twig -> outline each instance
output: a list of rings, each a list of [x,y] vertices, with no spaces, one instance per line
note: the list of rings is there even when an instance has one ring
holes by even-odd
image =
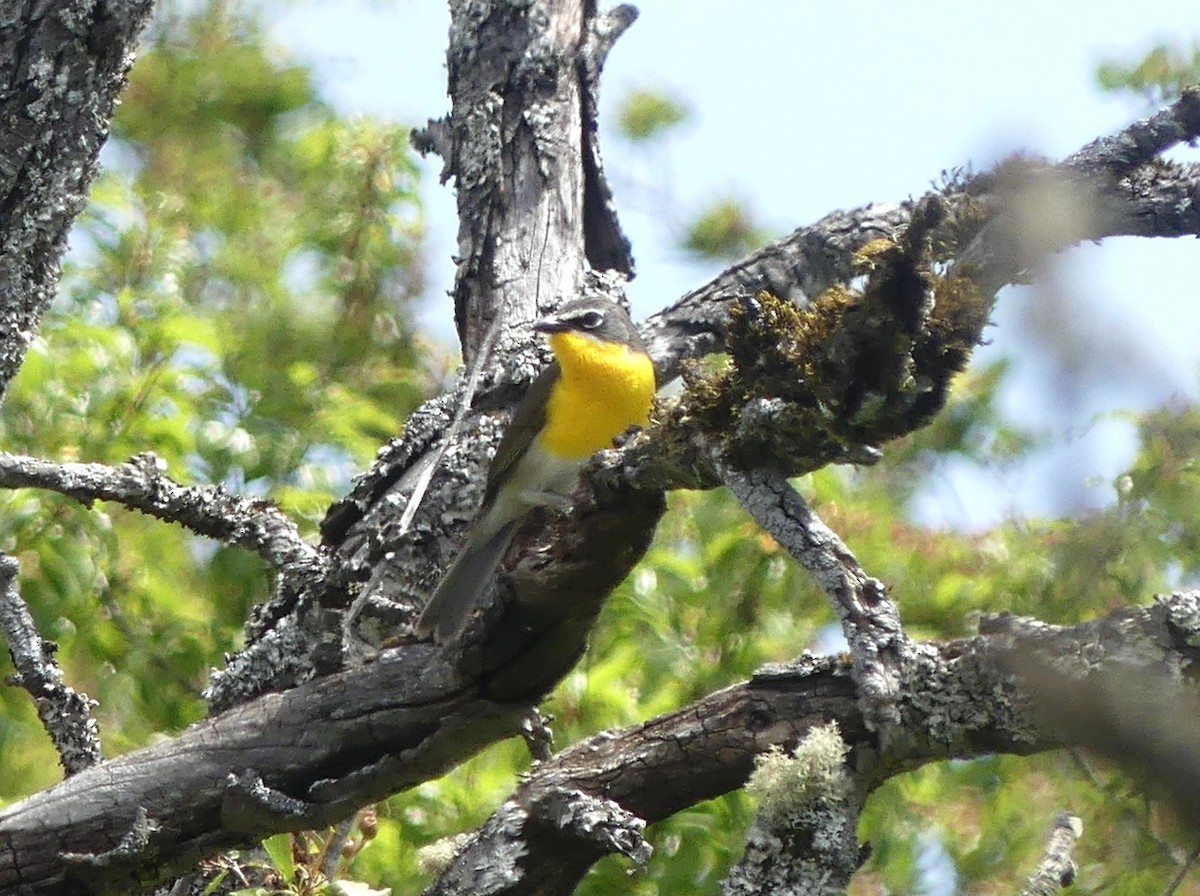
[[[324,847],[321,868],[322,874],[328,882],[335,880],[344,849],[359,820],[359,815],[356,813],[334,826]]]
[[[13,558],[0,553],[0,622],[16,671],[9,679],[10,683],[26,689],[34,699],[38,714],[58,753],[65,772],[69,776],[94,765],[102,759],[97,722],[90,713],[96,702],[64,684],[62,671],[52,657],[57,645],[43,640],[37,631],[27,606],[19,594],[16,583],[18,564]]]
[[[485,337],[475,361],[471,366],[453,417],[442,442],[429,463],[425,465],[415,484],[399,523],[399,536],[405,535],[410,527],[422,500],[445,453],[454,442],[475,396],[482,373],[486,368],[499,334],[503,327],[505,317],[503,310],[493,321]]]
[[[832,602],[839,617],[854,660],[852,673],[859,690],[865,720],[877,732],[883,724],[900,721],[894,702],[901,688],[904,661],[910,646],[901,626],[898,610],[881,582],[867,575],[849,548],[824,524],[778,470],[761,468],[743,472],[733,468],[719,457],[714,457],[714,463],[722,480],[759,525],[813,575]]]
[[[254,551],[279,572],[291,574],[302,570],[318,576],[328,563],[319,550],[303,541],[295,524],[274,505],[262,500],[249,500],[230,494],[222,486],[185,487],[165,475],[163,462],[151,452],[139,453],[123,464],[112,466],[95,463],[58,463],[0,452],[0,488],[39,488],[57,492],[89,505],[98,500],[112,501],[154,517],[181,525],[195,533]]]
[[[1200,857],[1200,844],[1198,844],[1190,853],[1175,877],[1164,892],[1162,896],[1173,896],[1192,868]]]
[[[1117,133],[1099,138],[1086,145],[1063,161],[1064,167],[1087,171],[1104,171],[1117,176],[1123,176],[1181,142],[1193,142],[1200,133],[1200,88],[1192,87],[1184,90],[1175,102],[1149,117],[1133,123]]]
[[[1077,868],[1073,858],[1073,851],[1083,830],[1080,818],[1065,811],[1058,816],[1047,839],[1042,858],[1037,868],[1021,890],[1021,896],[1052,896],[1073,882]]]
[[[553,720],[553,716],[543,714],[538,706],[532,706],[526,718],[522,721],[521,733],[529,751],[531,758],[536,762],[544,761],[550,759],[553,754],[552,748],[554,737],[550,724]]]

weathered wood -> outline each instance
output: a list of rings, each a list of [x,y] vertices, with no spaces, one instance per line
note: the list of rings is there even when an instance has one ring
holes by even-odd
[[[0,812],[0,893],[84,894],[99,893],[130,894],[189,867],[200,857],[228,848],[249,846],[271,832],[326,826],[366,804],[446,771],[489,742],[517,733],[525,706],[501,706],[457,686],[456,675],[428,645],[387,652],[361,668],[322,678],[279,694],[269,694],[193,726],[171,740],[101,763]]]
[[[70,226],[86,201],[87,191],[98,170],[97,157],[107,135],[115,99],[125,83],[133,47],[152,10],[152,0],[55,0],[48,2],[17,0],[0,9],[0,398],[20,366],[57,287],[61,260]]]

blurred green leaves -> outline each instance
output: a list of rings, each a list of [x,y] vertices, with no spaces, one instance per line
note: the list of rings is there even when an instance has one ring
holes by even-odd
[[[9,396],[0,428],[6,450],[63,460],[118,462],[151,450],[184,482],[217,483],[280,503],[310,533],[328,506],[429,388],[407,309],[421,285],[422,211],[416,195],[418,173],[401,124],[344,120],[319,98],[309,69],[267,44],[257,14],[234,3],[165,5],[143,46],[117,114],[89,206],[77,221],[59,295]],[[268,596],[269,578],[258,559],[109,505],[88,509],[51,494],[16,492],[0,495],[0,545],[20,559],[22,590],[44,635],[56,639],[69,682],[100,700],[101,736],[110,755],[200,718],[207,671],[234,647],[252,605]],[[11,799],[56,779],[54,755],[27,707],[29,696],[9,687],[0,692],[0,759],[7,771],[1,796]]]
[[[765,244],[772,236],[747,203],[731,195],[697,202],[683,199],[675,192],[671,176],[672,165],[668,158],[671,138],[684,128],[694,115],[691,106],[668,91],[659,88],[637,87],[629,90],[618,100],[613,116],[617,135],[629,143],[648,169],[646,181],[633,184],[629,197],[622,195],[623,201],[630,203],[653,203],[654,217],[670,235],[670,241],[678,244],[692,257],[699,260],[729,261],[743,256]],[[629,177],[629,172],[620,172],[617,177]]]
[[[645,88],[629,90],[621,99],[615,114],[616,123],[621,135],[632,142],[645,142],[660,138],[668,131],[686,122],[691,116],[691,110],[685,102],[660,90]]]
[[[1200,43],[1193,43],[1189,49],[1179,44],[1162,43],[1154,47],[1139,60],[1132,63],[1110,59],[1101,63],[1097,70],[1097,80],[1101,89],[1111,92],[1130,92],[1139,96],[1149,104],[1158,105],[1176,98],[1185,87],[1200,84]]]
[[[765,231],[754,220],[751,212],[745,204],[737,200],[727,198],[714,202],[695,216],[688,227],[683,243],[692,254],[704,258],[733,260],[749,253],[767,242],[769,238]]]
[[[216,2],[166,11],[147,40],[115,122],[105,168],[76,231],[60,297],[11,392],[0,427],[6,449],[49,457],[116,462],[147,449],[164,457],[175,477],[273,498],[311,531],[326,508],[429,388],[407,306],[421,287],[422,212],[405,128],[390,123],[343,120],[320,99],[310,70],[265,43],[259,20],[237,6]],[[949,405],[927,429],[886,447],[885,460],[868,470],[825,469],[798,482],[809,502],[889,588],[913,634],[929,638],[967,635],[978,613],[1009,610],[1063,623],[1089,617],[1200,578],[1200,410],[1186,402],[1135,417],[1140,447],[1106,509],[1074,521],[1015,520],[977,534],[934,529],[915,522],[912,507],[949,458],[999,472],[1021,464],[1049,438],[1012,425],[996,400],[1009,368],[1002,361],[960,377]],[[99,699],[102,734],[111,755],[197,719],[206,671],[235,646],[242,622],[269,585],[258,559],[111,506],[86,509],[51,494],[0,494],[0,546],[19,557],[24,594],[44,635],[55,639],[70,682]],[[596,628],[588,654],[549,699],[559,746],[673,709],[824,640],[834,616],[813,583],[723,492],[677,495],[644,564],[616,591]],[[874,847],[854,892],[920,892],[930,885],[921,858],[935,842],[962,892],[1012,891],[1033,866],[1053,815],[1068,807],[1085,818],[1079,889],[1114,893],[1162,891],[1177,867],[1180,830],[1122,776],[1076,755],[993,757],[937,764],[891,780],[869,799],[860,834]],[[422,879],[416,848],[483,821],[529,765],[523,745],[508,742],[380,807],[378,835],[346,864],[353,877],[409,893]],[[755,808],[740,792],[693,808],[650,829],[655,854],[645,871],[606,858],[585,881],[581,893],[717,893]],[[743,203],[723,197],[684,204],[647,188],[685,252],[708,259],[729,259],[761,245],[767,234]],[[24,691],[0,690],[0,797],[11,800],[59,777]],[[619,131],[650,155],[688,122],[689,107],[661,91],[638,90],[617,107]],[[1109,88],[1168,92],[1195,79],[1196,56],[1160,47],[1136,67],[1101,72]],[[291,875],[295,864],[278,839],[275,866]]]

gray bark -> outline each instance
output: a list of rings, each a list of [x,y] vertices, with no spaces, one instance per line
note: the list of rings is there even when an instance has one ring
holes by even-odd
[[[1058,683],[1080,683],[1113,674],[1154,671],[1164,694],[1178,693],[1192,666],[1188,642],[1197,632],[1200,592],[1173,595],[1148,608],[1122,611],[1092,622],[1066,627],[1004,616],[985,621],[990,634],[943,644],[914,644],[899,705],[901,719],[886,747],[866,725],[849,664],[836,658],[803,656],[788,664],[765,668],[750,681],[719,691],[689,706],[619,732],[605,732],[575,745],[540,764],[447,868],[435,892],[498,894],[568,894],[597,857],[596,839],[547,823],[539,809],[552,793],[580,793],[604,797],[650,824],[698,802],[742,786],[753,771],[755,758],[777,745],[791,751],[811,729],[835,720],[850,751],[849,775],[856,793],[867,794],[887,778],[930,761],[1003,752],[1025,755],[1072,743],[1076,734],[1035,722],[1045,707],[1030,697],[1021,665],[1030,661],[1051,667]],[[462,886],[466,872],[481,855],[491,855],[514,872],[497,886]],[[1183,791],[1182,811],[1196,810],[1199,787]],[[841,849],[842,873],[852,872],[858,857]],[[795,856],[802,863],[812,859],[811,852]],[[823,893],[820,888],[795,892]],[[605,852],[627,852],[611,846]]]
[[[457,390],[425,405],[325,521],[321,549],[308,549],[274,512],[209,492],[180,489],[143,464],[108,471],[18,463],[9,471],[84,499],[117,500],[255,549],[284,572],[276,595],[247,626],[247,646],[212,685],[212,718],[161,744],[95,766],[0,813],[0,893],[129,893],[145,888],[224,848],[247,845],[267,833],[322,825],[449,768],[486,744],[521,731],[528,708],[571,667],[605,598],[647,548],[668,488],[738,483],[752,506],[771,482],[836,461],[872,462],[879,444],[927,423],[979,337],[999,285],[1025,279],[1038,258],[1081,240],[1123,233],[1164,236],[1200,233],[1195,202],[1200,170],[1160,161],[1165,148],[1200,135],[1200,93],[1192,91],[1162,113],[1057,163],[1024,163],[959,181],[916,201],[837,212],[748,258],[644,324],[660,374],[673,375],[685,360],[726,347],[738,374],[722,384],[695,378],[650,430],[600,458],[571,508],[531,520],[518,537],[491,601],[460,642],[439,650],[410,636],[409,622],[450,557],[480,498],[484,456],[495,446],[513,400],[541,362],[526,325],[539,310],[592,290],[618,299],[630,261],[603,177],[595,134],[596,91],[605,52],[633,16],[627,8],[599,17],[588,2],[455,1],[449,47],[451,114],[416,135],[419,145],[440,152],[458,189],[460,221],[455,311],[469,372]],[[635,729],[598,738],[544,762],[438,886],[460,892],[464,862],[503,858],[505,892],[567,893],[598,855],[614,850],[641,857],[640,825],[743,784],[756,756],[773,745],[793,746],[811,726],[838,719],[864,793],[886,774],[927,761],[997,750],[1027,752],[1077,740],[1080,734],[1034,721],[1044,698],[1036,680],[1017,676],[1011,660],[1027,655],[1072,677],[1140,662],[1174,683],[1184,677],[1199,633],[1196,595],[1178,595],[1156,607],[1068,630],[1003,619],[978,638],[952,644],[904,644],[875,671],[867,701],[846,666],[806,657]],[[65,229],[80,205],[145,6],[101,3],[84,13],[65,5],[16,9],[0,25],[0,49],[13,48],[17,63],[0,62],[4,118],[15,137],[0,148],[4,383],[16,369],[57,276]],[[891,631],[889,618],[869,616],[869,577],[842,556],[830,579],[860,631]],[[1071,206],[1070,227],[1029,237],[1029,222],[1048,201]],[[820,376],[800,376],[782,346],[801,341]],[[819,294],[862,273],[867,286],[839,303]],[[1090,667],[1054,665],[1080,643],[1087,644]],[[840,553],[826,538],[813,567]],[[964,300],[948,313],[947,290]]]
[[[0,554],[0,626],[17,672],[8,681],[27,690],[37,706],[39,718],[55,746],[65,773],[71,775],[95,765],[102,757],[97,724],[91,713],[94,701],[65,684],[63,673],[54,658],[55,646],[40,636],[28,607],[19,594],[16,582],[18,565],[10,556]]]
[[[1048,837],[1042,859],[1038,867],[1021,890],[1021,896],[1052,896],[1073,882],[1077,868],[1073,856],[1075,847],[1083,831],[1082,821],[1076,816],[1063,812],[1056,820]]]
[[[57,287],[61,259],[71,223],[82,208],[97,170],[98,151],[107,137],[114,102],[125,81],[134,45],[151,12],[151,0],[66,0],[38,3],[16,0],[0,10],[0,190],[0,398],[19,368]]]

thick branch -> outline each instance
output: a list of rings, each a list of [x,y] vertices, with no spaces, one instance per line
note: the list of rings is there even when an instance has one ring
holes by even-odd
[[[1168,148],[1200,137],[1198,89],[1192,88],[1168,108],[1113,135],[1096,139],[1058,164],[1042,168],[1062,186],[1039,209],[1061,220],[1064,207],[1079,224],[1036,245],[1034,255],[1009,252],[1010,239],[993,231],[966,254],[983,293],[990,295],[1007,283],[1024,281],[1031,262],[1080,242],[1122,235],[1172,237],[1200,235],[1200,169],[1163,163],[1158,157]],[[799,229],[737,263],[645,322],[643,332],[663,378],[678,374],[680,362],[723,349],[730,307],[741,297],[764,291],[805,304],[832,286],[849,281],[855,273],[855,253],[874,240],[893,237],[909,222],[916,203],[909,201],[896,204],[875,204],[833,213],[813,224]],[[954,205],[967,201],[986,215],[982,225],[1006,204],[1004,188],[1013,185],[993,171],[952,182],[943,195]],[[1092,213],[1081,218],[1074,213],[1089,208]]]
[[[1122,632],[1129,638],[1122,646],[1125,662],[1108,669],[1095,669],[1085,677],[1063,678],[1060,666],[1032,648],[1045,638],[1040,623],[1005,616],[983,619],[981,628],[990,633],[1006,633],[1027,647],[1013,654],[1010,665],[1020,672],[1040,724],[1056,736],[1110,758],[1153,784],[1153,790],[1161,794],[1194,829],[1200,830],[1200,699],[1193,688],[1183,686],[1195,680],[1192,672],[1154,661],[1156,645],[1137,632]],[[1194,651],[1196,642],[1186,642],[1193,623],[1188,614],[1198,611],[1197,605],[1173,598],[1163,603],[1166,632]]]
[[[584,103],[577,56],[591,21],[581,0],[551,4],[453,0],[447,60],[452,111],[448,120],[432,126],[435,136],[417,135],[418,149],[439,148],[447,164],[442,176],[456,179],[459,214],[458,265],[454,292],[456,317],[465,359],[472,362],[496,316],[511,322],[534,320],[539,299],[552,304],[575,294],[586,266],[584,242]]]
[[[891,237],[910,220],[912,202],[896,204],[873,204],[847,211],[835,211],[814,223],[798,229],[730,266],[714,279],[683,296],[676,303],[648,318],[639,329],[655,361],[661,382],[679,375],[681,362],[724,350],[730,309],[739,298],[765,291],[803,305],[832,285],[848,281],[853,275],[853,254],[873,240]]]
[[[580,59],[584,88],[582,92],[583,105],[584,153],[582,160],[585,179],[584,200],[584,234],[587,259],[593,270],[618,272],[628,277],[633,275],[632,246],[619,225],[615,201],[603,169],[598,128],[600,75],[607,56],[619,38],[634,22],[638,15],[637,9],[629,4],[623,4],[601,12],[588,23],[587,35],[581,50]]]
[[[1053,734],[1034,723],[1035,710],[1013,670],[1013,656],[1033,653],[1056,666],[1062,681],[1126,668],[1133,659],[1127,645],[1140,644],[1140,660],[1177,677],[1192,667],[1192,642],[1200,635],[1200,592],[1174,595],[1153,607],[1121,611],[1099,620],[1066,628],[1027,620],[1025,637],[1006,627],[1004,633],[942,644],[917,644],[900,692],[901,723],[883,747],[865,725],[848,665],[835,659],[804,656],[787,665],[765,669],[750,681],[718,692],[680,710],[618,732],[606,732],[579,743],[538,766],[505,805],[527,806],[558,792],[601,795],[650,824],[699,802],[744,785],[757,757],[777,746],[790,752],[809,731],[834,719],[851,751],[854,786],[866,793],[891,775],[933,760],[970,757],[995,752],[1027,754],[1070,744],[1070,731]],[[595,842],[561,837],[548,840],[531,836],[524,827],[488,825],[475,835],[471,853],[521,856],[503,886],[486,892],[510,894],[567,894],[595,860]],[[457,860],[446,873],[462,874]]]
[[[389,652],[365,667],[261,698],[194,726],[173,739],[97,765],[0,812],[0,894],[131,894],[188,868],[199,857],[250,844],[271,832],[323,827],[397,791],[440,774],[489,742],[518,732],[525,708],[498,705],[457,689],[454,675],[428,647]]]
[[[60,259],[65,250],[68,229],[85,202],[87,190],[97,171],[97,156],[106,136],[116,95],[124,85],[132,48],[151,11],[151,0],[54,0],[46,3],[7,4],[0,20],[0,397],[15,374],[57,287]]]
[[[324,825],[386,795],[437,775],[490,741],[520,732],[526,704],[500,704],[462,686],[458,675],[431,646],[410,644],[385,652],[373,663],[240,706],[160,744],[105,762],[0,812],[0,894],[24,884],[27,894],[129,893],[203,855],[245,844],[268,832]],[[1192,643],[1200,642],[1200,592],[1068,628],[1040,624],[1018,639],[1012,628],[960,642],[917,645],[900,695],[901,719],[881,756],[876,738],[865,728],[848,668],[832,659],[803,658],[658,719],[577,745],[542,764],[512,798],[527,809],[572,791],[611,801],[649,823],[743,784],[757,756],[775,744],[791,750],[812,726],[835,720],[857,756],[858,786],[870,790],[884,775],[931,760],[999,751],[1026,753],[1070,742],[1032,723],[1033,712],[1010,669],[1017,650],[1028,650],[1056,665],[1061,676],[1080,676],[1127,667],[1131,644],[1140,644],[1139,658],[1180,679],[1192,664]],[[582,873],[596,856],[598,841],[566,828],[533,844],[520,866],[541,878]],[[94,861],[64,858],[64,854],[107,858],[101,872]],[[529,892],[525,877],[510,892]],[[614,836],[606,849],[627,840]]]

